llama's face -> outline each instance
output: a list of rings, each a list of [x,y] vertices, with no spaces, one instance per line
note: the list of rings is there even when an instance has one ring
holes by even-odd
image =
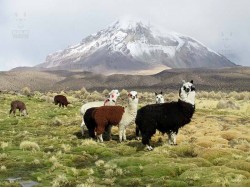
[[[129,104],[131,102],[138,103],[138,96],[136,91],[132,91],[130,92],[129,92],[128,96]]]
[[[164,98],[162,94],[162,91],[161,93],[157,94],[159,93],[155,93],[156,99],[156,104],[164,103]]]
[[[120,95],[119,91],[117,90],[112,90],[109,94],[111,100],[116,101],[117,99]]]
[[[183,81],[183,84],[179,91],[179,95],[180,99],[181,100],[183,101],[191,104],[194,105],[195,101],[195,86],[193,84],[193,80],[189,81],[191,82],[187,82]]]
[[[22,112],[22,115],[27,116],[28,114],[27,110],[24,109]]]

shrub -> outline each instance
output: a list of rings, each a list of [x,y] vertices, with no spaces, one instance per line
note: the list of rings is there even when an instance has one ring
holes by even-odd
[[[2,165],[0,169],[1,172],[3,172],[7,170],[6,166]]]
[[[231,92],[227,95],[231,98],[235,98],[236,95],[237,97],[237,92],[233,91],[234,92]]]
[[[123,97],[127,96],[128,95],[128,91],[124,89],[122,89],[121,93],[120,91],[120,96]]]
[[[248,105],[246,111],[246,115],[250,115],[250,105]]]
[[[0,153],[0,160],[7,159],[8,157],[9,156],[5,153]]]
[[[170,94],[169,92],[168,96],[167,94],[168,98],[175,98],[177,96],[175,94],[171,92]]]
[[[216,95],[214,91],[212,91],[208,93],[208,98],[213,98],[211,99],[215,98],[215,94]]]
[[[98,166],[104,166],[104,161],[103,160],[99,160],[95,162],[95,165]]]
[[[204,91],[200,91],[202,92],[197,93],[199,98],[208,98],[208,92]]]
[[[56,126],[60,126],[64,123],[61,122],[63,121],[58,118],[56,116],[55,119],[52,121],[52,125]]]
[[[230,101],[220,100],[217,104],[216,108],[219,109],[224,109],[228,108],[235,109],[239,110],[240,109],[239,106],[232,101]]]
[[[41,164],[40,163],[40,160],[36,159],[35,158],[32,162],[32,164],[37,165]]]
[[[54,180],[53,179],[52,186],[57,187],[62,187],[67,186],[69,182],[65,174],[60,174],[62,175],[58,175]]]
[[[37,143],[29,141],[22,141],[20,144],[20,149],[26,150],[30,150],[39,151],[40,149],[39,145]]]
[[[3,150],[9,146],[9,143],[7,142],[1,142],[1,146],[2,150]]]
[[[71,146],[67,144],[62,144],[61,147],[63,150],[63,151],[67,153],[68,152],[71,150]]]
[[[105,172],[105,176],[108,177],[113,177],[114,173],[113,169],[107,169]]]
[[[86,99],[92,101],[104,100],[102,99],[104,98],[100,95],[101,94],[96,91],[94,91],[94,92],[89,95],[88,95]]]
[[[29,87],[25,87],[21,90],[24,95],[29,96],[31,93],[31,91]]]
[[[229,141],[235,139],[239,137],[239,133],[235,131],[224,131],[221,133],[221,137]]]
[[[109,92],[106,88],[105,91],[104,89],[102,93],[105,97],[106,96],[110,93]]]
[[[41,95],[43,94],[38,91],[34,91],[34,95],[37,96],[43,96]]]
[[[86,87],[82,87],[80,91],[83,96],[85,93],[88,93],[86,89],[84,88]]]

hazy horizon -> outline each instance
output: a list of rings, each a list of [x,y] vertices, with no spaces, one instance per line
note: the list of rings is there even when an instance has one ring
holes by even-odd
[[[183,0],[160,0],[156,1],[148,0],[139,0],[135,1],[129,0],[124,1],[120,0],[92,1],[76,1],[63,0],[47,1],[15,0],[9,1],[5,0],[0,2],[0,37],[1,41],[0,64],[0,71],[8,70],[20,66],[34,66],[44,62],[47,55],[56,51],[61,50],[78,43],[87,36],[105,28],[113,22],[121,18],[128,17],[132,19],[142,20],[150,24],[158,26],[165,30],[177,32],[192,37],[196,39],[215,51],[220,53],[225,56],[234,63],[245,66],[250,66],[248,58],[250,51],[250,11],[247,10],[250,5],[250,1],[244,0],[237,1],[227,0],[215,1],[217,0],[191,0],[187,1]]]

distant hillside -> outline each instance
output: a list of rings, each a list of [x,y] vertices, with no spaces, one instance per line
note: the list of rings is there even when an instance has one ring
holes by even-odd
[[[213,90],[218,91],[250,91],[249,85],[250,81],[250,67],[233,67],[235,68],[215,69],[176,69],[166,70],[154,75],[134,75],[116,74],[108,76],[87,72],[79,72],[60,70],[35,70],[29,69],[15,70],[7,72],[0,72],[0,90],[19,90],[26,86],[30,87],[33,91],[36,90],[45,91],[52,90],[56,91],[65,90],[77,90],[84,87],[90,90],[99,90],[116,88],[121,89],[125,88],[128,89],[134,89],[154,91],[154,90],[175,91],[179,89],[180,84],[183,79],[188,80],[193,79],[198,90],[204,90],[209,91]]]

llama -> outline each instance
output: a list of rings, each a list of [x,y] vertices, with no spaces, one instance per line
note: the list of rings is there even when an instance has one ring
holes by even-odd
[[[54,101],[55,105],[59,104],[59,107],[63,106],[62,107],[66,106],[66,108],[68,104],[70,104],[65,96],[61,95],[57,95],[54,97]]]
[[[162,90],[159,94],[155,92],[156,102],[156,104],[160,104],[165,102],[164,99]],[[139,133],[140,135],[138,127],[136,125],[136,136],[137,134],[136,139],[139,140],[140,140],[139,135],[138,137]]]
[[[99,107],[94,110],[93,109],[92,117],[96,123],[91,127],[96,126],[96,129],[97,141],[103,142],[102,133],[111,125],[118,125],[119,129],[119,142],[126,141],[126,129],[131,123],[135,118],[137,111],[138,101],[137,92],[135,91],[130,91],[128,95],[128,106],[125,108],[121,106],[105,106]]]
[[[163,93],[162,90],[159,94],[155,92],[156,100],[156,104],[164,103],[165,101],[164,100]]]
[[[100,101],[90,102],[83,105],[82,106],[80,110],[80,114],[82,117],[82,122],[80,126],[81,130],[82,136],[84,136],[84,128],[85,124],[84,119],[84,115],[88,109],[93,107],[108,106],[114,106],[116,103],[117,99],[120,95],[119,91],[117,90],[113,90],[109,93],[109,97],[104,101]]]
[[[21,101],[15,100],[17,101],[12,101],[11,104],[11,108],[9,112],[9,117],[10,115],[13,111],[14,116],[16,116],[16,109],[18,109],[21,117],[21,115],[25,115],[24,116],[28,115],[27,108],[26,110],[26,105]]]
[[[183,81],[183,85],[181,87],[179,91],[179,98],[178,102],[174,102],[159,104],[154,104],[145,106],[138,110],[137,115],[135,120],[138,131],[136,131],[137,137],[140,130],[142,137],[142,142],[148,150],[153,150],[153,148],[150,144],[150,140],[153,135],[158,130],[163,133],[167,133],[168,137],[168,142],[172,145],[176,145],[176,136],[179,129],[190,122],[193,115],[195,111],[195,88],[193,84],[193,79],[189,82]]]

